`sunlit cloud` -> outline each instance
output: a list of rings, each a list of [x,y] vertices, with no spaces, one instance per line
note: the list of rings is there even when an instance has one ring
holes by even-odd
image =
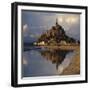
[[[65,18],[62,17],[58,18],[58,22],[62,23],[64,19]]]
[[[79,19],[79,16],[77,15],[60,15],[62,16],[58,16],[58,22],[62,24],[71,24],[69,25],[77,23]]]
[[[24,24],[23,27],[23,33],[24,37],[30,36],[29,35],[29,28],[27,24]]]
[[[21,62],[25,65],[28,65],[28,63],[26,59],[24,58],[23,57],[23,62]]]
[[[69,16],[71,17],[67,17],[65,21],[66,21],[67,24],[73,24],[77,23],[78,20],[77,17]]]
[[[28,25],[26,24],[24,25],[23,26],[23,32],[29,31],[28,30]]]

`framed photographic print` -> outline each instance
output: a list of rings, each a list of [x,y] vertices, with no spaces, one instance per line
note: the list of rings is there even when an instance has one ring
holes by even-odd
[[[12,49],[11,78],[11,85],[15,87],[24,86],[28,86],[49,85],[61,84],[80,83],[86,83],[87,81],[87,7],[85,6],[78,6],[60,5],[52,4],[30,3],[16,2],[11,4],[12,8],[11,7],[12,13],[12,38],[11,36],[12,42]]]

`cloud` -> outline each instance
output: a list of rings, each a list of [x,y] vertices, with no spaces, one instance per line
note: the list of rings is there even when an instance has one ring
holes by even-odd
[[[24,58],[23,59],[23,63],[22,61],[23,65],[28,65],[28,61]]]
[[[23,35],[24,37],[28,37],[29,35],[29,29],[28,24],[24,24],[23,27]]]
[[[59,15],[57,16],[58,18],[58,22],[61,24],[65,24],[73,26],[71,25],[73,24],[78,24],[78,23],[80,19],[80,15],[72,14],[64,14],[63,15]]]
[[[58,19],[58,23],[65,29],[66,33],[68,33],[72,35],[72,37],[77,38],[76,36],[78,36],[79,38],[80,34],[79,36],[80,32],[80,14],[63,13],[55,13],[41,12],[35,12],[27,11],[23,11],[23,15],[22,13],[23,17],[22,19],[23,23],[23,31],[25,38],[26,36],[29,37],[34,37],[37,33],[37,35],[41,35],[43,33],[47,30],[49,30],[54,24],[55,26],[56,18]]]
[[[23,26],[23,32],[27,32],[28,30],[28,25],[26,24],[24,25]]]

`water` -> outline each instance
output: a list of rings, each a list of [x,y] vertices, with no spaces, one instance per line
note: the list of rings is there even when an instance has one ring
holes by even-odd
[[[74,55],[75,57],[75,52],[70,50],[61,50],[55,49],[57,50],[53,49],[42,48],[36,47],[31,48],[33,49],[29,48],[31,49],[25,49],[23,52],[22,67],[22,77],[27,77],[42,76],[47,76],[58,75],[62,75],[63,71],[67,68],[69,67],[69,66],[72,62]]]

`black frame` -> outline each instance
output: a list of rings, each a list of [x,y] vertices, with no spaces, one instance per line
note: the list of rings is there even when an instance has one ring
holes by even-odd
[[[17,87],[30,86],[34,86],[49,85],[63,84],[67,84],[82,83],[87,83],[88,81],[88,60],[87,62],[88,57],[87,59],[88,55],[87,57],[88,51],[87,52],[88,48],[88,43],[87,38],[88,40],[87,36],[88,38],[87,34],[88,36],[87,32],[88,34],[88,27],[87,29],[88,25],[88,20],[87,22],[88,18],[88,7],[86,6],[81,6],[65,5],[61,5],[51,4],[47,4],[37,3],[39,4],[33,3],[29,3],[19,2],[15,2],[11,4],[11,33],[12,31],[11,36],[11,84],[13,87]],[[17,17],[18,12],[17,8],[19,5],[30,6],[30,5],[33,6],[38,6],[36,7],[40,6],[38,7],[42,6],[47,7],[52,7],[59,8],[59,7],[63,8],[67,8],[80,9],[84,9],[85,11],[85,15],[86,13],[85,18],[85,24],[86,26],[85,31],[86,29],[85,34],[85,49],[86,47],[85,54],[85,61],[86,59],[85,66],[85,80],[72,81],[58,82],[41,83],[27,84],[19,84],[17,83],[18,79],[18,74],[17,76],[18,72],[18,64],[17,59],[18,61],[17,57],[18,59],[18,47],[17,49],[18,41],[17,43],[18,39],[18,35],[17,37],[18,31],[17,32],[18,26],[18,17],[17,19],[18,15]]]

